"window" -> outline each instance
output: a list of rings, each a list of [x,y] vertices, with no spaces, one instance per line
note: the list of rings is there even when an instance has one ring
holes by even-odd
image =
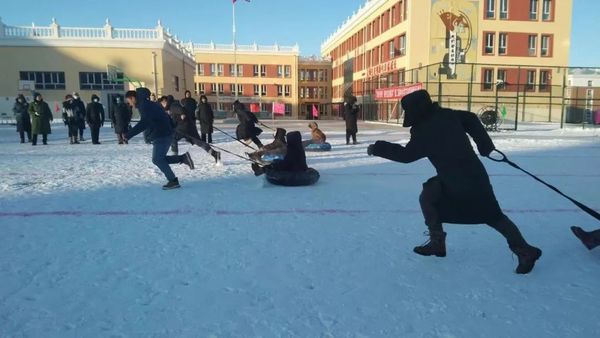
[[[222,64],[218,64],[218,74],[216,75],[221,76],[225,75],[224,74],[224,65]]]
[[[500,0],[500,19],[508,19],[508,0]]]
[[[291,95],[291,86],[289,85],[285,85],[285,97],[290,97]]]
[[[224,93],[224,84],[218,84],[218,93],[221,95],[225,94]]]
[[[389,59],[391,59],[395,58],[395,45],[393,40],[391,41],[389,41]]]
[[[305,72],[304,70],[300,70],[299,73],[299,80],[301,81],[305,81]]]
[[[290,115],[292,110],[292,104],[285,104],[285,113],[286,115]]]
[[[505,55],[507,52],[507,38],[508,38],[506,33],[499,33],[499,41],[498,54],[501,55]]]
[[[277,85],[277,96],[283,96],[283,86],[281,85]]]
[[[401,35],[399,38],[399,55],[402,56],[406,55],[406,35]]]
[[[35,89],[42,90],[40,89],[51,90],[65,90],[65,72],[43,72],[21,71],[20,74],[20,80],[35,81]],[[123,74],[119,73],[122,79]],[[102,73],[107,76],[106,72]],[[123,86],[121,83],[121,87]]]
[[[267,86],[265,85],[261,85],[261,95],[267,95]]]
[[[305,90],[304,92],[304,87],[301,87],[300,90],[300,98],[304,98],[304,94]]]
[[[491,19],[495,18],[495,10],[496,0],[487,0],[486,18]]]
[[[395,17],[396,7],[394,6],[393,5],[390,12],[389,21],[389,27],[393,27],[395,23]]]
[[[254,95],[257,96],[261,95],[260,94],[260,86],[255,84],[253,87],[254,91]]]
[[[234,64],[230,64],[229,67],[229,72],[231,75],[232,76],[239,76],[243,74],[243,65],[237,65],[237,73],[236,75],[235,68],[236,68]]]
[[[213,93],[217,93],[217,85],[216,83],[212,83],[211,86],[211,92]]]
[[[260,68],[261,77],[266,77],[266,65],[261,65]]]
[[[492,90],[493,86],[493,76],[494,70],[492,69],[485,69],[484,72],[484,77],[483,90]]]
[[[536,56],[537,54],[537,35],[530,35],[529,38],[528,44],[529,52],[529,56]]]
[[[540,91],[544,91],[548,90],[549,86],[548,85],[549,75],[549,71],[542,70],[544,71],[540,71],[539,88]]]
[[[324,99],[324,91],[322,87],[319,87],[318,89],[319,97],[320,99]]]
[[[283,66],[279,65],[277,67],[277,73],[278,77],[283,77]]]
[[[550,36],[544,36],[543,34],[541,41],[541,56],[550,56]]]
[[[527,82],[526,89],[529,90],[534,90],[535,88],[536,71],[532,70],[534,71],[527,71]]]
[[[594,94],[594,90],[592,89],[587,89],[586,92],[586,97],[588,98],[592,98]]]
[[[211,76],[215,76],[216,74],[216,64],[211,64],[210,67],[210,74]]]
[[[529,19],[532,20],[537,20],[538,18],[538,4],[539,6],[538,0],[530,0],[530,6]]]
[[[486,37],[485,38],[486,43],[485,48],[485,54],[493,54],[494,52],[494,33],[485,33]]]
[[[285,76],[286,78],[290,78],[291,76],[291,66],[287,65],[285,67]]]
[[[202,76],[204,76],[204,64],[197,64],[196,71],[197,75]]]
[[[507,84],[506,81],[507,77],[506,72],[507,71],[503,69],[499,69],[497,75],[497,88],[498,90],[502,90],[506,89]]]
[[[257,65],[253,65],[253,75],[254,77],[258,77],[259,75],[259,66]]]
[[[117,90],[124,91],[123,77],[123,73],[117,73],[117,81],[113,82],[108,80],[107,72],[79,72],[80,90]],[[37,90],[37,83],[36,88]]]
[[[203,83],[196,83],[196,93],[201,95],[205,94],[205,84]]]
[[[543,0],[542,16],[542,20],[546,21],[550,21],[552,18],[551,13],[552,9],[552,5],[551,0]]]
[[[173,76],[173,84],[176,92],[179,92],[180,90],[180,86],[179,77],[177,76]]]
[[[588,80],[588,87],[592,87],[593,85],[593,81],[592,80]]]

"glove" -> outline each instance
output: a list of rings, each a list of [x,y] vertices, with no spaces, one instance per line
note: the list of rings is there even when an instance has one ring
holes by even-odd
[[[367,149],[367,153],[369,156],[373,156],[375,148],[375,144],[370,144],[372,145],[369,145]]]

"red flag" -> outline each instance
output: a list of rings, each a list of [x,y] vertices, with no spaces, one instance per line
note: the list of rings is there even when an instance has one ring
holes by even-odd
[[[259,104],[255,103],[251,103],[250,106],[250,111],[253,113],[259,113],[260,111],[260,109]]]
[[[317,106],[313,104],[312,109],[312,115],[314,118],[318,118],[319,116],[319,112]]]
[[[55,102],[55,111],[56,113],[60,112],[60,107],[58,102]]]
[[[285,104],[283,103],[273,103],[273,107],[272,110],[274,115],[285,115]]]

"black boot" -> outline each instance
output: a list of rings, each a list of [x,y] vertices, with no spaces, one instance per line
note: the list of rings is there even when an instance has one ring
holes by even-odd
[[[260,166],[256,163],[252,163],[251,167],[255,175],[256,176],[260,176],[265,173],[265,172],[264,168]]]
[[[210,151],[210,155],[214,157],[215,161],[215,164],[220,164],[221,162],[221,153],[212,149]]]
[[[429,233],[430,239],[424,245],[415,247],[413,251],[418,254],[424,256],[429,256],[446,257],[446,248],[445,243],[446,233],[442,231],[431,231],[430,229]]]
[[[192,170],[195,168],[194,165],[193,161],[189,152],[186,152],[183,156],[182,154],[181,162],[182,164],[186,164]]]
[[[587,232],[579,227],[574,226],[570,228],[577,238],[585,245],[588,250],[591,250],[599,246],[600,246],[600,229],[592,232]]]
[[[167,184],[163,185],[163,190],[170,190],[180,188],[180,184],[179,183],[178,178],[176,178],[171,181],[170,180]]]
[[[538,248],[528,245],[526,247],[516,248],[510,248],[518,257],[519,264],[518,265],[515,272],[518,274],[527,274],[533,270],[535,263],[542,255],[542,251]]]
[[[71,145],[74,144],[74,137],[71,136],[70,139],[70,143]]]

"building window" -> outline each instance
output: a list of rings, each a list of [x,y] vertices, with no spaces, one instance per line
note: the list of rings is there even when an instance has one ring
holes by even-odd
[[[550,56],[550,36],[542,36],[541,41],[541,56]]]
[[[260,68],[261,77],[266,77],[266,65],[261,65]]]
[[[485,54],[493,54],[494,52],[494,33],[485,33],[486,37],[485,38],[486,43],[485,48]]]
[[[494,70],[492,69],[485,69],[484,72],[484,77],[483,90],[492,90],[493,88],[493,76]]]
[[[279,65],[277,67],[277,73],[278,77],[283,77],[283,66]]]
[[[180,90],[180,86],[179,77],[177,76],[173,76],[173,84],[176,92],[179,92]]]
[[[123,73],[117,73],[117,81],[113,82],[108,80],[108,76],[106,72],[79,72],[80,86],[80,90],[117,90],[124,91],[123,77]],[[36,87],[37,90],[37,84]]]
[[[586,92],[586,97],[588,98],[592,98],[594,95],[594,90],[592,89],[587,89]]]
[[[592,80],[588,80],[588,87],[592,87],[593,85],[593,81]]]
[[[538,4],[539,6],[538,0],[530,0],[530,4],[529,19],[532,20],[537,20],[538,18]]]
[[[529,90],[534,90],[535,88],[536,71],[532,70],[534,71],[527,71],[527,82],[526,89]]]
[[[261,95],[260,94],[260,86],[255,84],[253,87],[254,91],[254,95],[257,96]]]
[[[218,64],[218,74],[216,75],[221,76],[225,75],[224,74],[224,65],[222,64]]]
[[[500,19],[508,19],[508,0],[500,0]]]
[[[486,18],[491,19],[495,18],[495,10],[496,0],[487,0]]]
[[[253,65],[253,75],[254,77],[258,77],[259,75],[259,66],[257,65]]]
[[[324,91],[323,89],[325,88],[319,87],[318,90],[319,94],[319,98],[322,99],[324,99]]]
[[[304,98],[304,87],[300,87],[299,94],[300,98]]]
[[[265,85],[261,85],[261,95],[267,95],[267,86]]]
[[[391,59],[395,58],[395,47],[394,40],[390,41],[389,42],[389,59]]]
[[[204,64],[197,64],[196,67],[196,71],[197,75],[202,76],[204,76]]]
[[[506,81],[507,77],[506,72],[507,71],[503,69],[499,69],[497,75],[497,88],[498,90],[502,90],[506,89],[507,84]]]
[[[290,115],[292,110],[292,104],[285,104],[285,113],[286,115]]]
[[[549,77],[549,71],[540,71],[539,88],[540,91],[545,91],[549,89],[548,83]]]
[[[285,89],[284,87],[285,93],[285,97],[290,97],[291,95],[291,86],[289,85],[285,85]]]
[[[217,85],[216,83],[212,83],[211,86],[211,93],[217,93]]]
[[[301,81],[305,81],[305,72],[304,70],[300,70],[299,73],[299,80]]]
[[[552,10],[552,5],[551,0],[543,0],[542,19],[542,20],[546,21],[550,21],[552,18],[551,14]]]
[[[537,35],[530,35],[528,41],[529,56],[536,56],[537,54]]]
[[[242,73],[243,75],[243,65],[237,65],[237,72],[236,74],[235,68],[236,68],[234,64],[230,64],[229,67],[229,71],[232,77],[233,76],[240,76]]]
[[[216,64],[211,64],[210,67],[210,74],[211,76],[215,76],[216,74]]]
[[[290,78],[291,76],[291,66],[287,65],[285,67],[285,76],[286,78]]]
[[[224,93],[224,84],[218,84],[218,91],[219,95],[223,95]]]
[[[507,39],[508,37],[506,33],[499,33],[499,45],[498,54],[501,55],[505,55],[507,52]]]
[[[65,72],[43,72],[21,71],[20,74],[20,80],[29,81],[35,81],[35,89],[42,90],[40,89],[49,90],[65,90]],[[122,77],[123,73],[120,73],[121,78]],[[106,76],[108,74],[102,73]]]
[[[281,85],[277,85],[277,96],[283,96],[283,86]]]
[[[203,83],[196,83],[196,90],[197,94],[204,95],[205,93],[205,84]]]
[[[401,35],[399,38],[399,55],[402,56],[406,55],[406,35]]]

